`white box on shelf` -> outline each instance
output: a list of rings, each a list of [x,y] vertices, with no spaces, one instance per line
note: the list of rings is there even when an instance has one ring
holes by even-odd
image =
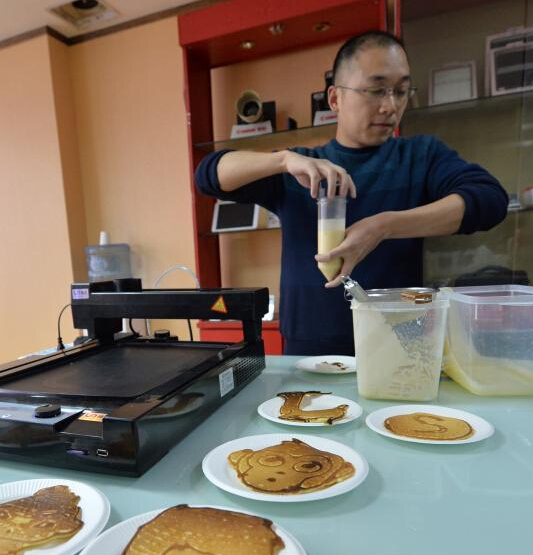
[[[491,95],[496,96],[500,95],[533,90],[533,43],[525,44],[508,45],[504,47],[491,50]]]
[[[243,124],[233,125],[232,128],[230,138],[232,139],[255,136],[261,135],[268,134],[273,132],[272,125],[270,120],[266,121],[247,124]]]
[[[500,95],[529,90],[533,90],[533,28],[516,27],[495,35],[486,36],[485,59],[485,96]]]
[[[313,122],[313,126],[318,126],[336,123],[337,121],[337,112],[328,110],[326,111],[316,111],[314,117]]]
[[[435,68],[430,70],[429,85],[429,105],[435,105],[466,100],[477,98],[477,85],[475,63],[473,60],[468,62],[455,62],[447,64],[440,68]]]

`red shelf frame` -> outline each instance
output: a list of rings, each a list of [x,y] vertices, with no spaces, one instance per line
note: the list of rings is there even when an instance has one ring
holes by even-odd
[[[243,340],[243,334],[242,323],[237,321],[200,321],[197,325],[200,331],[202,341],[231,342],[235,343]],[[265,354],[272,355],[279,355],[283,354],[283,339],[279,331],[279,323],[276,319],[275,321],[262,321],[262,334],[265,350]]]

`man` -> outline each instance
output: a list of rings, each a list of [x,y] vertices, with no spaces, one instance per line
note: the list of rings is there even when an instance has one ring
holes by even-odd
[[[413,91],[407,57],[402,43],[395,36],[379,31],[371,31],[348,40],[338,52],[333,69],[333,84],[328,91],[329,105],[338,115],[336,139],[321,147],[294,149],[271,153],[220,151],[206,157],[196,170],[196,181],[200,191],[218,198],[258,204],[277,214],[282,222],[282,245],[280,319],[286,355],[354,354],[351,312],[339,286],[342,275],[350,275],[365,288],[422,286],[422,238],[489,229],[504,219],[509,198],[496,179],[479,166],[462,161],[456,153],[431,136],[393,137]],[[347,196],[346,237],[340,246],[323,255],[317,255],[317,209],[315,200],[320,181],[327,182],[327,194]],[[326,262],[340,256],[343,262],[339,274],[325,284],[316,261]]]

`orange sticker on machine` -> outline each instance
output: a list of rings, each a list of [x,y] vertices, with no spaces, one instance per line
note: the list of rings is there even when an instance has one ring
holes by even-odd
[[[105,413],[99,413],[87,410],[83,412],[83,413],[78,419],[78,420],[87,421],[98,422],[102,422],[104,418],[107,414]]]
[[[217,312],[227,314],[228,312],[225,302],[222,295],[217,298],[217,299],[213,305],[211,306],[211,310]]]

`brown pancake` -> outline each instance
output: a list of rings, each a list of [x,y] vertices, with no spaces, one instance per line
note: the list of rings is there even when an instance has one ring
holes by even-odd
[[[308,397],[315,397],[328,394],[316,391],[309,391],[307,392],[286,392],[278,393],[277,396],[284,399],[284,403],[280,409],[279,418],[284,420],[295,421],[299,421],[309,423],[324,423],[331,424],[335,421],[345,417],[349,406],[344,404],[329,409],[313,410],[304,410],[300,408],[301,403]]]
[[[0,555],[16,555],[33,548],[52,545],[65,542],[77,532],[83,526],[78,505],[80,498],[63,485],[58,485],[39,490],[32,496],[14,500],[0,504]]]
[[[324,489],[349,478],[355,474],[355,467],[338,455],[316,449],[297,439],[293,439],[256,451],[245,449],[231,453],[228,457],[229,462],[237,472],[239,478],[246,486],[256,491],[273,494],[300,494]]]
[[[147,523],[139,527],[135,535],[121,555],[276,555],[284,546],[283,540],[272,530],[272,522],[266,519],[236,512],[210,508],[192,508],[185,505],[179,505],[166,510]]]
[[[426,413],[414,413],[410,414],[398,415],[386,419],[384,423],[386,429],[397,435],[422,439],[439,440],[456,440],[465,439],[473,435],[474,431],[472,427],[465,421],[460,419]]]

